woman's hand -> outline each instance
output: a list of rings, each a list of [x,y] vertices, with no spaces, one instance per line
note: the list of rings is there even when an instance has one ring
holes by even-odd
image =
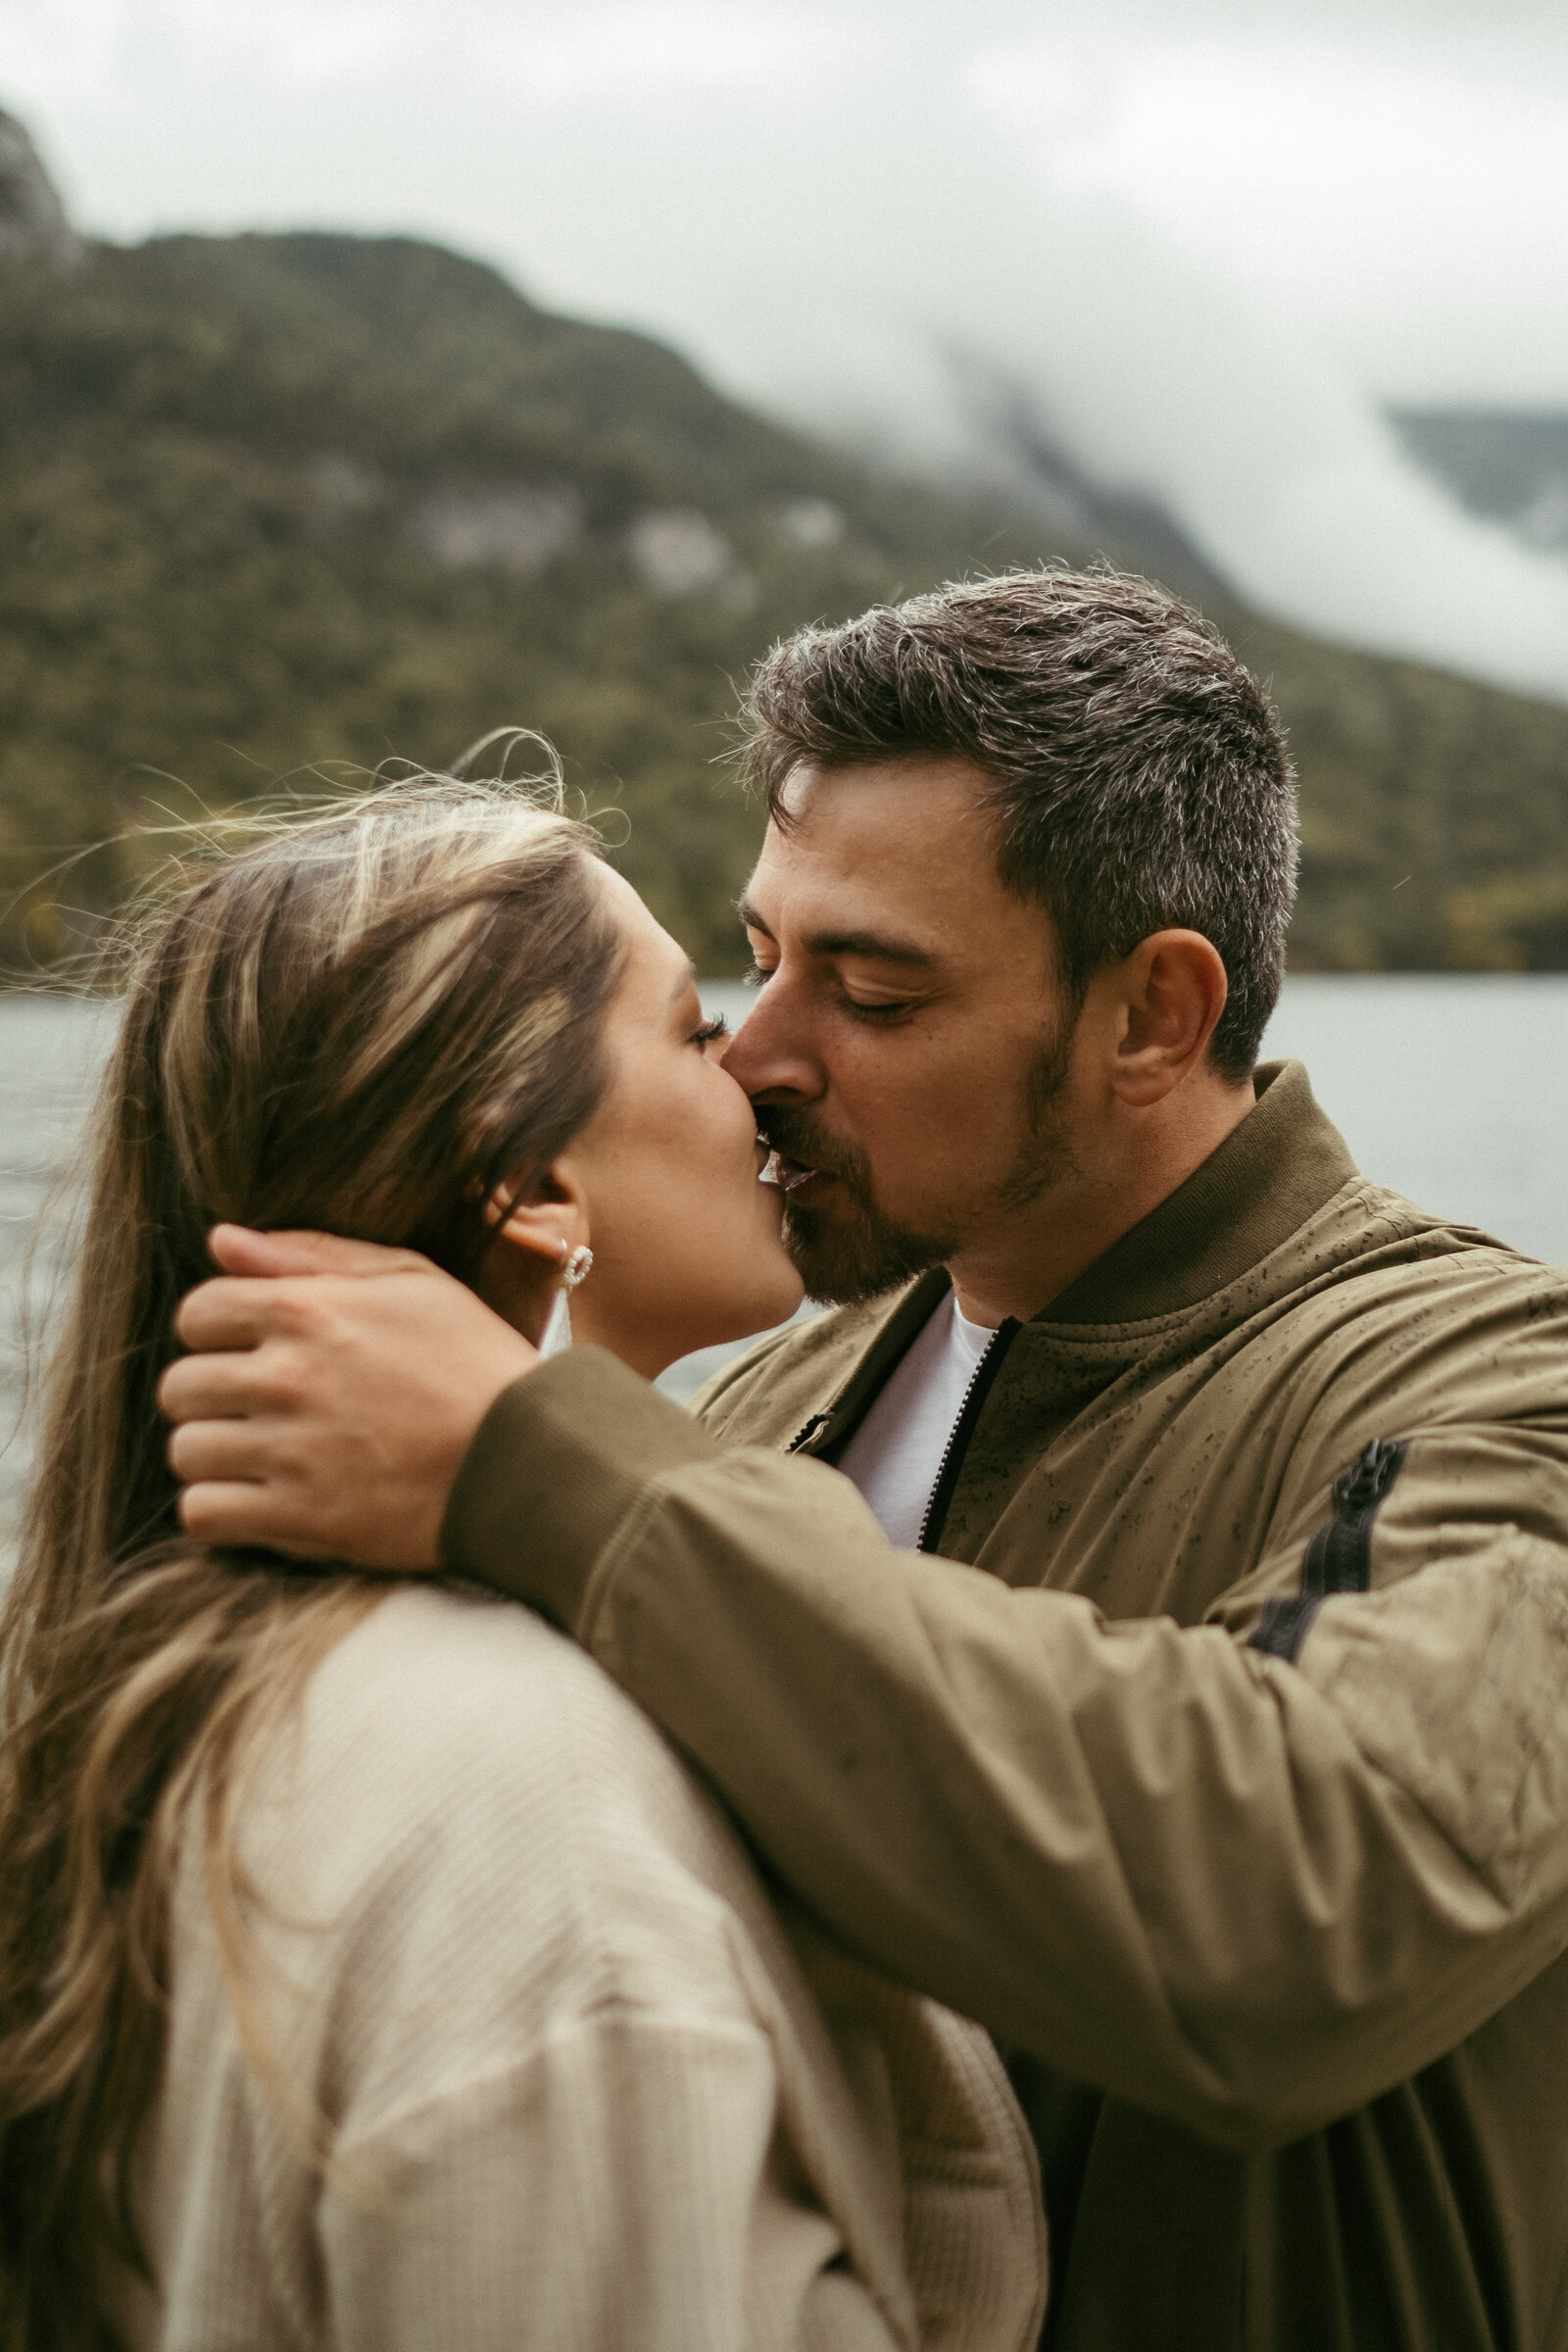
[[[252,1545],[393,1572],[438,1568],[442,1520],[456,1472],[481,1421],[502,1390],[540,1361],[536,1349],[468,1290],[415,1252],[310,1233],[265,1235],[226,1224],[214,1229],[209,1246],[224,1273],[188,1293],[175,1313],[174,1332],[191,1352],[169,1366],[159,1386],[159,1406],[174,1425],[167,1455],[183,1488],[179,1518],[189,1533],[214,1544]]]

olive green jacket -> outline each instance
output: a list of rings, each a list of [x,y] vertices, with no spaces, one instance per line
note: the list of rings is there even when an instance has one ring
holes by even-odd
[[[1568,2336],[1568,1280],[1359,1178],[1297,1064],[1259,1072],[1257,1106],[1202,1167],[1036,1319],[1004,1328],[982,1367],[940,1484],[930,1558],[891,1548],[849,1482],[801,1453],[833,1456],[942,1292],[940,1273],[870,1308],[837,1311],[769,1340],[709,1386],[698,1424],[595,1349],[557,1358],[499,1398],[460,1473],[445,1530],[448,1562],[532,1601],[568,1628],[708,1773],[779,1876],[859,1955],[985,2023],[1007,2049],[1040,2145],[1054,2241],[1050,2341],[1057,2352],[1560,2352]]]

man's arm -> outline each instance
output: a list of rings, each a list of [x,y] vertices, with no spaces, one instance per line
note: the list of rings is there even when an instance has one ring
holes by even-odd
[[[220,1473],[190,1490],[185,1517],[219,1541],[278,1543],[375,1564],[421,1565],[460,1454],[443,1535],[446,1563],[529,1600],[565,1625],[707,1771],[781,1874],[854,1949],[1065,2071],[1240,2146],[1284,2141],[1360,2104],[1464,2039],[1568,1943],[1568,1561],[1555,1507],[1516,1515],[1502,1500],[1560,1491],[1560,1438],[1503,1428],[1414,1436],[1399,1480],[1403,1581],[1323,1604],[1294,1667],[1245,1646],[1260,1593],[1296,1588],[1300,1543],[1250,1579],[1250,1616],[1184,1632],[1167,1620],[1106,1625],[1079,1596],[1005,1587],[984,1572],[892,1549],[847,1481],[821,1466],[715,1442],[608,1355],[580,1349],[513,1384],[487,1312],[466,1292],[414,1262],[384,1284],[347,1277],[316,1294],[330,1345],[297,1334],[311,1283],[215,1283],[182,1309],[182,1330],[231,1349],[173,1368],[212,1413],[176,1436]],[[440,1336],[400,1356],[415,1297]],[[414,1459],[392,1462],[388,1433],[404,1425]]]
[[[1568,1853],[1560,1798],[1568,1780],[1568,1553],[1507,1525],[1447,1532],[1446,1558],[1388,1591],[1327,1601],[1295,1667],[1261,1654],[1219,1624],[1184,1631],[1167,1619],[1108,1625],[1079,1596],[1008,1588],[982,1571],[891,1548],[851,1486],[831,1470],[754,1448],[722,1449],[608,1357],[582,1349],[511,1388],[492,1409],[461,1470],[444,1528],[447,1561],[544,1608],[571,1632],[710,1775],[781,1875],[860,1954],[1073,2075],[1241,2147],[1281,2143],[1363,2103],[1463,2040],[1568,1943]],[[1295,1581],[1300,1547],[1273,1575]],[[1421,1480],[1418,1444],[1400,1478]]]

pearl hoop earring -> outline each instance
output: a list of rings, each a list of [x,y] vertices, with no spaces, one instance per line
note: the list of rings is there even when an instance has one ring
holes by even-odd
[[[570,1250],[564,1240],[561,1244],[564,1288],[574,1291],[586,1278],[594,1263],[593,1251],[585,1245]]]

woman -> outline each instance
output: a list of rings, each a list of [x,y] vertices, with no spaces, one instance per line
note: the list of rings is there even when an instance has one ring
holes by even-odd
[[[474,1594],[293,1573],[273,1556],[218,1553],[179,1536],[154,1397],[176,1299],[202,1274],[212,1222],[318,1227],[412,1246],[460,1275],[535,1342],[571,1275],[579,1328],[648,1375],[689,1349],[785,1318],[799,1298],[746,1098],[711,1058],[689,964],[557,805],[499,788],[424,780],[293,823],[198,876],[147,930],[95,1116],[93,1169],[72,1310],[53,1369],[39,1474],[3,1630],[5,1749],[0,1787],[0,2294],[8,2346],[210,2352],[283,2347],[1025,2347],[1039,2325],[1042,2230],[1026,2134],[985,2037],[782,1924],[723,1819],[654,1731],[596,1669],[535,1618]]]

